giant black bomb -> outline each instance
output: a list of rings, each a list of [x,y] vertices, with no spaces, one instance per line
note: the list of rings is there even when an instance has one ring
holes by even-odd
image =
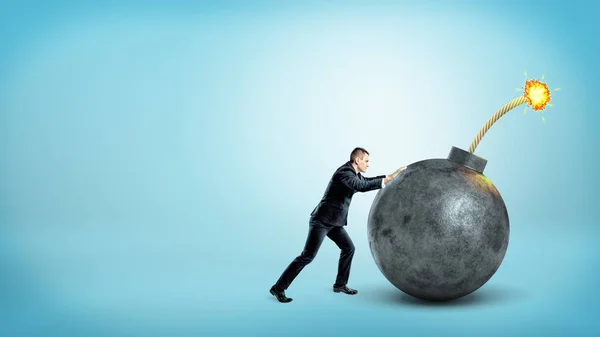
[[[498,190],[483,173],[487,160],[453,146],[447,159],[432,159],[416,162],[410,165],[376,195],[368,216],[368,233],[369,245],[375,262],[381,272],[395,287],[412,296],[428,300],[451,300],[470,294],[486,283],[495,273],[503,261],[509,241],[509,220],[505,204]]]
[[[550,91],[546,84],[534,79],[527,79],[523,88],[523,95],[513,99],[492,115],[480,130],[467,151],[452,146],[448,159],[431,159],[417,162],[410,165],[375,196],[368,218],[368,235],[370,248],[376,264],[385,277],[395,286],[409,295],[428,300],[451,300],[470,294],[486,283],[495,273],[504,259],[509,239],[509,220],[505,204],[498,190],[483,173],[487,161],[473,154],[479,142],[492,125],[510,110],[525,104],[540,113],[550,101]]]

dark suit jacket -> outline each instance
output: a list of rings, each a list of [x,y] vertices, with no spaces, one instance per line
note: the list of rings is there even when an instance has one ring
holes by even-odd
[[[364,177],[355,171],[350,160],[336,170],[332,177],[320,202],[311,213],[311,221],[316,221],[326,225],[339,226],[345,226],[347,223],[348,212],[352,197],[357,192],[365,192],[373,190],[380,189],[385,175],[374,177]]]

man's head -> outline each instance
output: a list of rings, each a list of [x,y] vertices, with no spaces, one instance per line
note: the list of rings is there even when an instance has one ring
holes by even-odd
[[[363,148],[357,147],[352,151],[350,156],[350,160],[352,164],[357,171],[357,173],[360,172],[365,173],[369,165],[369,153]]]

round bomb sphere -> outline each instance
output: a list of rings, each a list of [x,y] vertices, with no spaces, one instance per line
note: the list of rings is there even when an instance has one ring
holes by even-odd
[[[498,269],[506,253],[509,236],[509,220],[505,204],[499,192],[489,179],[482,174],[487,160],[453,146],[447,159],[431,159],[417,162],[410,165],[375,196],[368,218],[368,237],[370,249],[375,262],[381,272],[395,287],[412,296],[428,300],[451,300],[470,294],[486,283]]]

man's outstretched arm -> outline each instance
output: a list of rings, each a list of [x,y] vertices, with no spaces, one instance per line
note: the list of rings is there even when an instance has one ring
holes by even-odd
[[[367,180],[372,180],[380,178],[386,178],[390,180],[385,181],[386,183],[390,181],[400,172],[406,169],[406,166],[402,166],[391,174],[387,175],[382,175],[374,177],[362,177]]]
[[[381,176],[375,177],[371,179],[360,179],[352,170],[348,169],[340,172],[340,176],[341,175],[339,179],[342,184],[351,189],[358,192],[365,192],[381,188],[383,180],[385,179],[385,176]]]
[[[349,188],[359,192],[365,192],[377,189],[382,188],[393,179],[397,176],[398,173],[406,169],[406,166],[402,166],[391,174],[387,175],[383,175],[374,177],[363,177],[362,180],[357,177],[353,171],[349,170],[345,170],[341,172],[341,176],[340,180],[343,184]]]

